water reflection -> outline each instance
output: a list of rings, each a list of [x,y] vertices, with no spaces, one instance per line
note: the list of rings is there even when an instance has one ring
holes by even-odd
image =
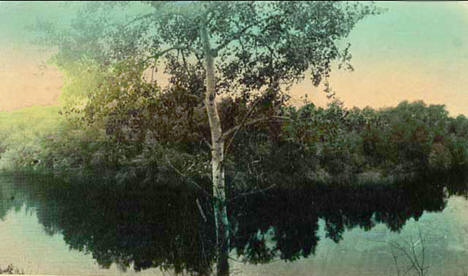
[[[392,231],[399,231],[409,218],[419,219],[424,210],[433,211],[440,211],[445,207],[442,189],[435,189],[430,192],[416,189],[369,187],[359,188],[320,188],[295,191],[275,191],[268,195],[258,196],[253,196],[232,207],[233,216],[238,223],[238,227],[234,241],[235,248],[248,255],[249,259],[265,262],[276,256],[286,260],[294,260],[300,257],[306,257],[313,253],[318,241],[317,232],[319,219],[324,219],[326,236],[337,242],[341,240],[344,230],[359,227],[368,230],[378,223],[385,223]],[[271,249],[265,250],[265,234],[270,235],[275,244]],[[251,248],[247,251],[243,249]]]
[[[49,235],[60,233],[70,248],[88,253],[104,268],[114,263],[124,270],[130,267],[137,271],[153,267],[197,274],[208,274],[214,261],[215,245],[213,219],[209,200],[202,194],[184,186],[132,185],[112,185],[91,181],[84,183],[66,183],[51,179],[36,179],[32,181],[23,179],[18,182],[14,191],[2,188],[0,214],[1,219],[11,209],[19,210],[23,204],[36,212],[39,221]],[[347,230],[358,228],[369,230],[381,223],[394,232],[399,232],[409,219],[418,220],[424,212],[440,212],[446,207],[447,199],[452,194],[467,196],[467,187],[463,179],[425,179],[425,180],[393,186],[326,187],[320,186],[304,189],[271,189],[266,192],[246,195],[233,194],[234,199],[228,205],[233,234],[232,247],[242,260],[252,263],[268,263],[275,259],[293,261],[313,255],[320,242],[319,229],[323,228],[326,236],[338,244]]]

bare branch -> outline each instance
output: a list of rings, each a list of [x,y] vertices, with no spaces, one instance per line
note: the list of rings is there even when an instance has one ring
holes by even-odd
[[[127,23],[124,27],[128,27],[132,24],[138,21],[146,19],[155,15],[152,13],[148,13],[150,14],[146,14],[138,17],[134,19]]]
[[[225,149],[225,153],[227,153],[229,148],[231,144],[238,132],[243,126],[246,122],[247,120],[250,116],[256,106],[260,101],[261,97],[259,97],[252,105],[244,118],[239,126],[235,131],[233,135],[227,144]]]
[[[178,46],[170,47],[170,48],[163,50],[154,55],[147,57],[143,62],[145,63],[151,59],[156,59],[162,56],[171,51],[176,50],[180,51],[183,50],[188,50],[192,52],[194,52],[196,51],[192,48],[188,46],[184,46],[180,45]]]
[[[207,222],[207,219],[205,213],[204,213],[201,205],[197,197],[196,202],[196,203],[201,215],[205,222]]]
[[[212,149],[212,145],[205,139],[203,139],[203,142],[208,146],[210,150]]]
[[[400,273],[396,258],[396,256],[393,251],[393,248],[403,253],[403,254],[410,263],[405,273],[406,274],[412,270],[416,270],[417,274],[421,276],[426,275],[428,270],[430,266],[425,266],[425,246],[424,241],[425,243],[424,237],[419,229],[419,239],[415,241],[410,237],[409,240],[404,240],[405,244],[404,246],[397,242],[390,242],[392,249],[392,255],[394,259],[394,263],[397,269],[397,273]],[[419,255],[416,249],[418,246],[421,247]]]
[[[242,125],[238,125],[234,127],[233,127],[222,134],[221,139],[226,139],[231,133],[236,132],[236,130],[242,127],[243,127],[256,124],[262,122],[272,121],[281,120],[291,120],[291,118],[290,117],[282,116],[273,116],[269,117],[264,117],[247,122]]]
[[[212,195],[207,192],[200,186],[194,181],[189,177],[184,174],[179,170],[172,164],[166,154],[165,157],[165,158],[169,166],[178,174],[184,178],[188,179],[193,185],[199,189],[208,197],[212,197]]]
[[[276,187],[276,184],[272,184],[266,188],[258,190],[250,191],[252,192],[241,193],[234,197],[229,200],[230,201],[232,201],[240,197],[245,196],[251,195],[267,191]]]

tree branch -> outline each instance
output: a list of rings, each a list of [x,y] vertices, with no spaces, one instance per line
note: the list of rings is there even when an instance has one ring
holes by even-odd
[[[225,149],[225,153],[227,153],[230,146],[233,140],[237,134],[238,132],[243,126],[246,122],[247,120],[250,116],[256,106],[260,101],[261,97],[259,97],[252,105],[244,118],[239,126],[240,127],[236,129],[233,135],[227,144]]]
[[[156,54],[148,57],[142,62],[146,63],[148,60],[152,59],[156,59],[171,51],[176,50],[180,51],[183,50],[188,50],[192,52],[195,52],[194,49],[188,46],[183,46],[179,45],[179,46],[170,47],[170,48],[163,50]]]
[[[261,122],[266,122],[273,119],[277,119],[272,121],[281,120],[291,120],[291,118],[290,117],[282,116],[272,116],[270,117],[265,117],[257,119],[235,126],[223,133],[223,134],[221,137],[221,139],[225,139],[232,133],[236,134],[241,128],[247,126],[255,124]],[[231,143],[233,139],[231,139],[229,143],[230,144]],[[226,147],[226,151],[227,153],[228,146]]]
[[[148,13],[150,14],[146,14],[138,17],[134,19],[129,22],[124,26],[125,28],[130,26],[132,24],[138,21],[143,20],[150,17],[154,16],[154,14],[152,13]]]
[[[276,187],[276,184],[273,184],[263,189],[257,190],[256,190],[249,192],[241,193],[230,199],[229,201],[232,201],[240,197],[251,195],[264,192],[274,188]]]
[[[172,164],[166,154],[165,157],[165,158],[169,166],[178,174],[184,178],[188,179],[192,184],[203,192],[206,196],[211,198],[212,196],[204,189],[200,186],[194,181],[189,177],[184,174],[180,171],[174,166]]]
[[[234,34],[233,34],[232,38],[227,40],[223,43],[214,49],[214,53],[217,55],[220,50],[221,50],[229,44],[234,41],[240,38],[242,34],[243,34],[249,29],[254,26],[255,26],[255,22],[251,24],[246,26],[241,30]]]
[[[202,207],[197,197],[196,202],[197,206],[201,215],[205,222],[207,222],[207,220],[206,216],[203,211]]]
[[[186,60],[185,55],[183,50],[179,50],[182,56],[182,57],[184,68],[187,74],[187,76],[190,76],[191,75],[189,70],[188,67]]]

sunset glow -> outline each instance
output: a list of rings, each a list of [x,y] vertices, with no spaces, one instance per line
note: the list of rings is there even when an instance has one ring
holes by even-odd
[[[378,4],[387,10],[380,15],[367,18],[355,27],[348,40],[351,44],[352,61],[355,71],[351,72],[340,70],[333,70],[330,81],[337,97],[349,107],[355,106],[362,107],[368,106],[376,107],[393,106],[404,100],[423,100],[427,103],[438,104],[445,104],[452,115],[463,114],[468,115],[468,80],[464,75],[468,68],[468,7],[466,3],[455,2],[415,3],[392,2]],[[3,46],[0,55],[0,110],[11,110],[36,104],[43,105],[56,103],[63,82],[58,71],[52,66],[41,66],[46,60],[47,54],[42,50],[36,50],[27,37],[31,34],[24,29],[35,22],[36,18],[52,18],[61,19],[53,11],[67,8],[62,3],[26,3],[5,3],[0,6],[0,42]],[[321,88],[313,87],[308,80],[292,88],[295,103],[300,103],[300,97],[307,93],[310,100],[319,105],[325,105],[328,101]]]

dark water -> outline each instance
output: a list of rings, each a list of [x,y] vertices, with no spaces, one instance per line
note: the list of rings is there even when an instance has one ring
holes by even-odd
[[[397,186],[319,187],[304,189],[271,189],[265,192],[246,195],[232,194],[228,206],[233,235],[231,267],[233,275],[402,275],[409,269],[409,275],[416,275],[420,263],[425,275],[465,275],[468,271],[468,206],[466,181],[441,177]],[[66,183],[50,178],[24,178],[1,176],[0,181],[0,263],[2,267],[11,263],[30,274],[64,274],[101,275],[108,274],[169,275],[174,272],[207,273],[214,260],[214,232],[210,201],[202,194],[186,188],[150,185],[110,185],[98,182]]]

